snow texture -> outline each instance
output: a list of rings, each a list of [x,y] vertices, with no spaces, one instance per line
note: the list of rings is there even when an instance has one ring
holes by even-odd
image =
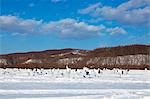
[[[67,99],[150,99],[150,71],[148,70],[120,70],[116,69],[112,70],[103,69],[105,70],[95,69],[89,69],[87,68],[75,70],[68,69],[32,69],[34,70],[28,69],[0,69],[0,99],[27,99],[25,98],[34,99]]]

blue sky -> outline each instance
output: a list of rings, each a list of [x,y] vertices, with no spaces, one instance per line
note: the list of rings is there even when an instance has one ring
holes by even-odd
[[[7,53],[22,52],[43,50],[52,49],[70,48],[91,49],[108,46],[114,46],[132,44],[150,44],[150,30],[149,32],[150,24],[150,4],[148,0],[1,0],[0,11],[1,12],[0,19],[0,53]]]

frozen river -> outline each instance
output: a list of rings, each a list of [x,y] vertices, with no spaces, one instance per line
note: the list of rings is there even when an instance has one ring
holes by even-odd
[[[148,70],[132,70],[128,71],[124,70],[90,70],[86,69],[82,70],[54,70],[56,69],[50,70],[43,70],[45,69],[40,70],[20,69],[0,69],[0,99],[23,99],[21,98],[27,99],[25,98],[37,99],[41,98],[48,99],[150,99],[150,71]]]

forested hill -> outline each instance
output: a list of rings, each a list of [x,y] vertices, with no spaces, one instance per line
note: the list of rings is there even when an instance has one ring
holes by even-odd
[[[55,50],[48,50],[35,52],[17,53],[8,54],[0,55],[0,67],[3,68],[60,68],[62,69],[67,67],[65,66],[67,66],[71,68],[81,68],[85,67],[92,68],[106,68],[111,69],[115,68],[130,69],[146,69],[144,68],[150,69],[150,45],[128,45],[126,46],[109,47],[103,48],[99,48],[92,50],[91,50],[71,49],[71,48]]]

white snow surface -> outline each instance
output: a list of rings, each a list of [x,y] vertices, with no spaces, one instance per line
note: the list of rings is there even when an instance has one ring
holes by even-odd
[[[82,69],[74,70],[68,68],[66,69],[32,69],[34,70],[28,69],[0,69],[0,99],[28,99],[26,98],[33,99],[150,99],[150,71],[148,70],[117,70],[119,69],[109,70],[105,69],[105,70],[94,69],[90,69],[86,68]]]

